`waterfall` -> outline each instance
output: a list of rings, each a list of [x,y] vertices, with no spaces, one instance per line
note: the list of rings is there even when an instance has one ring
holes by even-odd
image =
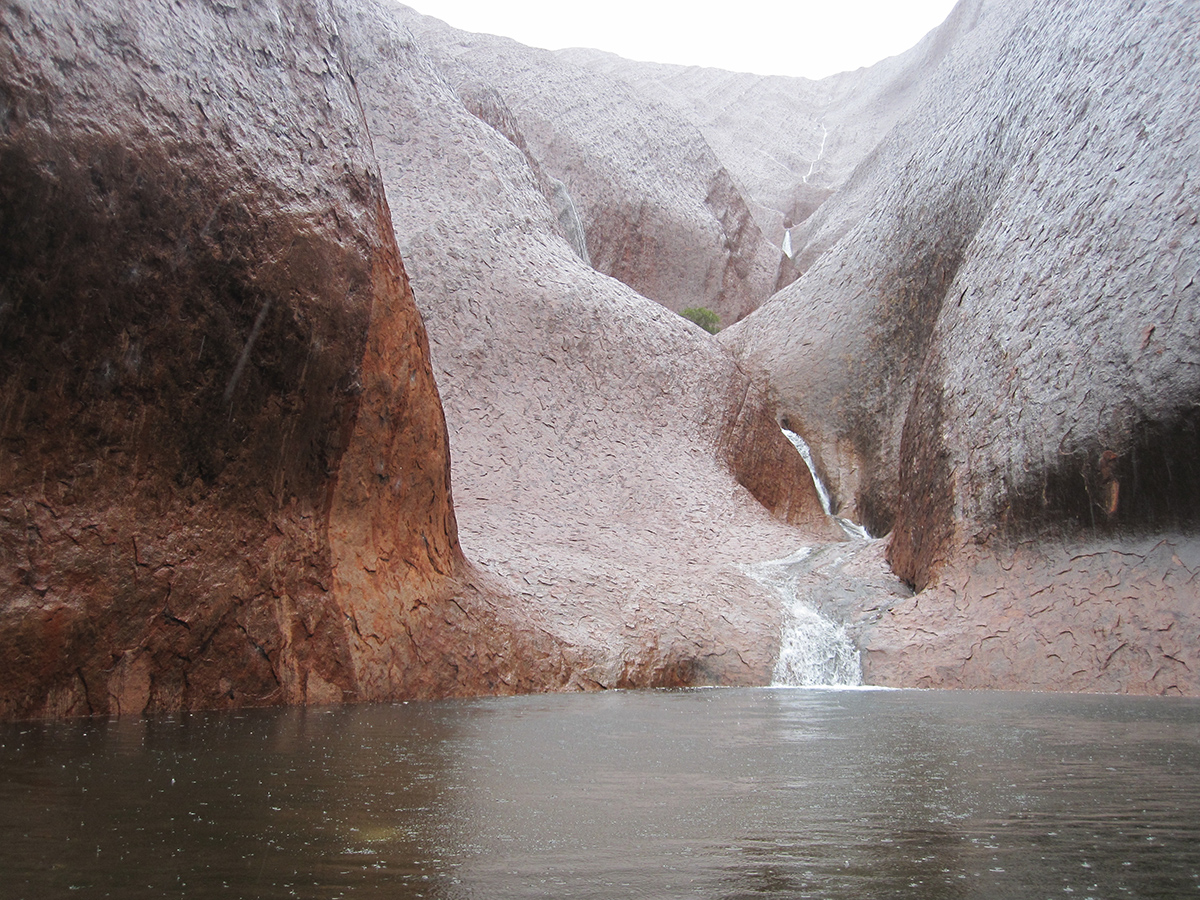
[[[560,180],[548,177],[553,191],[552,201],[557,219],[570,246],[577,256],[590,266],[592,265],[587,247],[585,231],[580,217],[565,184]]]
[[[812,175],[818,162],[822,160],[828,135],[828,130],[824,124],[824,114],[817,124],[822,128],[823,134],[819,150],[817,156],[812,160],[808,171],[802,178],[803,184],[808,184],[808,180]]]
[[[760,584],[775,591],[783,602],[785,612],[780,653],[773,675],[773,684],[783,686],[853,686],[861,684],[860,654],[849,637],[845,628],[823,616],[801,597],[801,578],[807,568],[806,562],[812,548],[803,547],[787,557],[742,567],[744,572]]]
[[[791,620],[785,629],[778,660],[773,673],[773,684],[783,686],[808,686],[815,685],[856,686],[861,684],[860,654],[848,637],[845,627],[835,624],[801,602],[795,602],[789,611]]]
[[[827,618],[808,600],[815,585],[804,577],[812,565],[807,559],[813,552],[811,548],[801,548],[785,558],[742,567],[744,572],[759,583],[775,591],[782,600],[785,614],[779,656],[773,674],[773,684],[803,686],[821,685],[852,686],[861,684],[860,654],[847,632],[846,627]],[[818,474],[810,448],[799,434],[783,427],[783,433],[806,463],[825,514],[832,516],[832,498]],[[871,536],[864,527],[845,518],[834,517],[848,536],[856,540],[870,540]]]
[[[827,516],[832,515],[830,495],[818,474],[808,445],[800,435],[783,427],[782,432],[792,445],[796,448],[806,465],[810,473],[824,511]]]
[[[809,470],[824,512],[828,516],[832,516],[830,495],[818,474],[815,465],[809,446],[800,435],[785,428],[781,428],[782,432],[797,450]],[[840,517],[834,517],[838,524],[849,537],[860,540],[869,540],[873,538],[865,527],[848,519]]]

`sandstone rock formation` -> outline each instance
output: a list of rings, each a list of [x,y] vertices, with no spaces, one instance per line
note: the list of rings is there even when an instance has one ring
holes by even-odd
[[[461,557],[450,500],[446,434],[421,322],[411,301],[361,110],[328,8],[314,3],[209,4],[8,2],[0,11],[0,553],[0,716],[56,715],[364,699],[417,694],[540,687],[566,680],[558,647],[525,619],[505,620],[502,598],[473,580]]]
[[[0,716],[69,715],[549,689],[766,680],[778,639],[779,603],[738,571],[736,563],[789,549],[802,535],[828,532],[809,478],[777,427],[763,391],[697,328],[585,265],[578,225],[559,202],[566,193],[539,165],[495,92],[459,97],[383,6],[331,7],[306,2],[182,7],[147,3],[4,5],[0,49],[0,250],[5,260],[0,287]],[[414,261],[450,411],[468,546],[483,568],[464,560],[450,494],[447,435],[424,332],[395,243],[392,216]],[[364,108],[386,163],[389,211]]]
[[[885,613],[868,638],[867,674],[890,684],[1200,691],[1200,589],[1195,578],[1200,493],[1196,465],[1200,360],[1195,337],[1200,308],[1200,240],[1193,177],[1200,150],[1191,134],[1200,116],[1195,8],[1164,2],[1121,4],[1100,0],[1063,6],[964,1],[957,10],[965,25],[909,113],[814,218],[829,245],[802,277],[722,339],[769,371],[788,423],[807,438],[836,496],[876,534],[892,531],[888,560],[919,593]]]
[[[961,34],[973,28],[978,4],[959,4],[947,20],[908,51],[867,67],[817,80],[730,72],[711,68],[676,66],[632,61],[597,50],[574,48],[556,54],[564,60],[622,83],[650,104],[675,110],[699,129],[746,199],[764,235],[778,246],[782,244],[785,225],[790,229],[796,265],[784,265],[788,274],[803,272],[829,243],[829,237],[807,220],[846,182],[856,167],[907,112],[948,52],[959,50]],[[821,242],[810,247],[811,238],[821,235]]]
[[[833,537],[802,461],[781,435],[762,392],[702,330],[583,263],[561,235],[535,169],[503,109],[472,116],[474,92],[463,99],[389,5],[360,3],[350,9],[342,31],[354,48],[356,71],[391,204],[395,229],[426,322],[451,438],[456,507],[461,538],[468,557],[508,585],[548,632],[569,647],[584,683],[618,686],[704,682],[765,683],[779,646],[779,600],[741,573],[738,565],[790,552],[815,536]],[[777,510],[772,519],[753,496]]]
[[[906,55],[817,83],[632,63],[589,51],[544,52],[457,31],[385,1],[7,3],[0,12],[0,718],[598,687],[766,682],[778,652],[781,600],[742,568],[819,544],[789,578],[811,604],[851,626],[870,682],[901,685],[1200,693],[1200,348],[1200,227],[1195,196],[1200,89],[1196,9],[1168,2],[962,0],[948,21]],[[887,540],[843,543],[780,424],[805,436],[838,510]],[[669,310],[700,304],[738,323],[715,340]],[[796,257],[782,266],[776,244],[788,220]]]
[[[459,31],[402,7],[402,18],[467,105],[474,107],[481,96],[494,92],[511,112],[525,142],[544,171],[564,184],[584,225],[590,261],[598,269],[673,310],[703,305],[716,311],[725,325],[737,320],[758,306],[773,290],[781,258],[779,248],[765,239],[733,178],[692,123],[669,105],[646,98],[622,81],[577,66],[550,52],[526,47],[508,39]]]

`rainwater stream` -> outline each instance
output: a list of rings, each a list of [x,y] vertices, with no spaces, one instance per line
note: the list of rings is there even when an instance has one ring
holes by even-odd
[[[743,566],[743,572],[779,596],[785,611],[779,656],[772,676],[775,686],[856,686],[862,683],[860,653],[848,635],[846,627],[824,616],[806,600],[799,588],[812,548],[801,547],[787,557]],[[825,514],[834,518],[851,541],[864,541],[872,539],[865,528],[847,519],[833,516],[830,494],[819,476],[809,446],[800,435],[787,429],[781,429],[801,457],[810,473]]]
[[[780,688],[617,692],[315,709],[264,710],[133,719],[0,725],[0,896],[7,898],[538,898],[785,898],[1044,899],[1200,897],[1200,701],[1099,696]]]

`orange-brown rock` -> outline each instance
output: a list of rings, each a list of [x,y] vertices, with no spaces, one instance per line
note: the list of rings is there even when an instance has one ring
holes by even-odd
[[[463,563],[451,504],[445,422],[429,367],[427,342],[401,264],[361,109],[327,6],[298,0],[250,4],[8,2],[0,10],[0,559],[0,716],[63,715],[356,699],[541,686],[565,680],[560,654],[543,633],[506,620],[505,601]]]

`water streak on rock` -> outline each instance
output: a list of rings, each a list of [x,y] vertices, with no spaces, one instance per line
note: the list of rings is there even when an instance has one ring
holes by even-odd
[[[832,504],[830,494],[818,474],[809,446],[801,436],[783,427],[783,433],[797,450],[804,461],[809,471],[826,515],[832,516]],[[864,526],[843,517],[833,517],[848,537],[857,540],[871,540],[872,536]]]
[[[810,472],[824,511],[826,515],[832,515],[830,496],[816,469],[809,446],[800,435],[783,427],[783,433],[797,450],[804,461]]]

